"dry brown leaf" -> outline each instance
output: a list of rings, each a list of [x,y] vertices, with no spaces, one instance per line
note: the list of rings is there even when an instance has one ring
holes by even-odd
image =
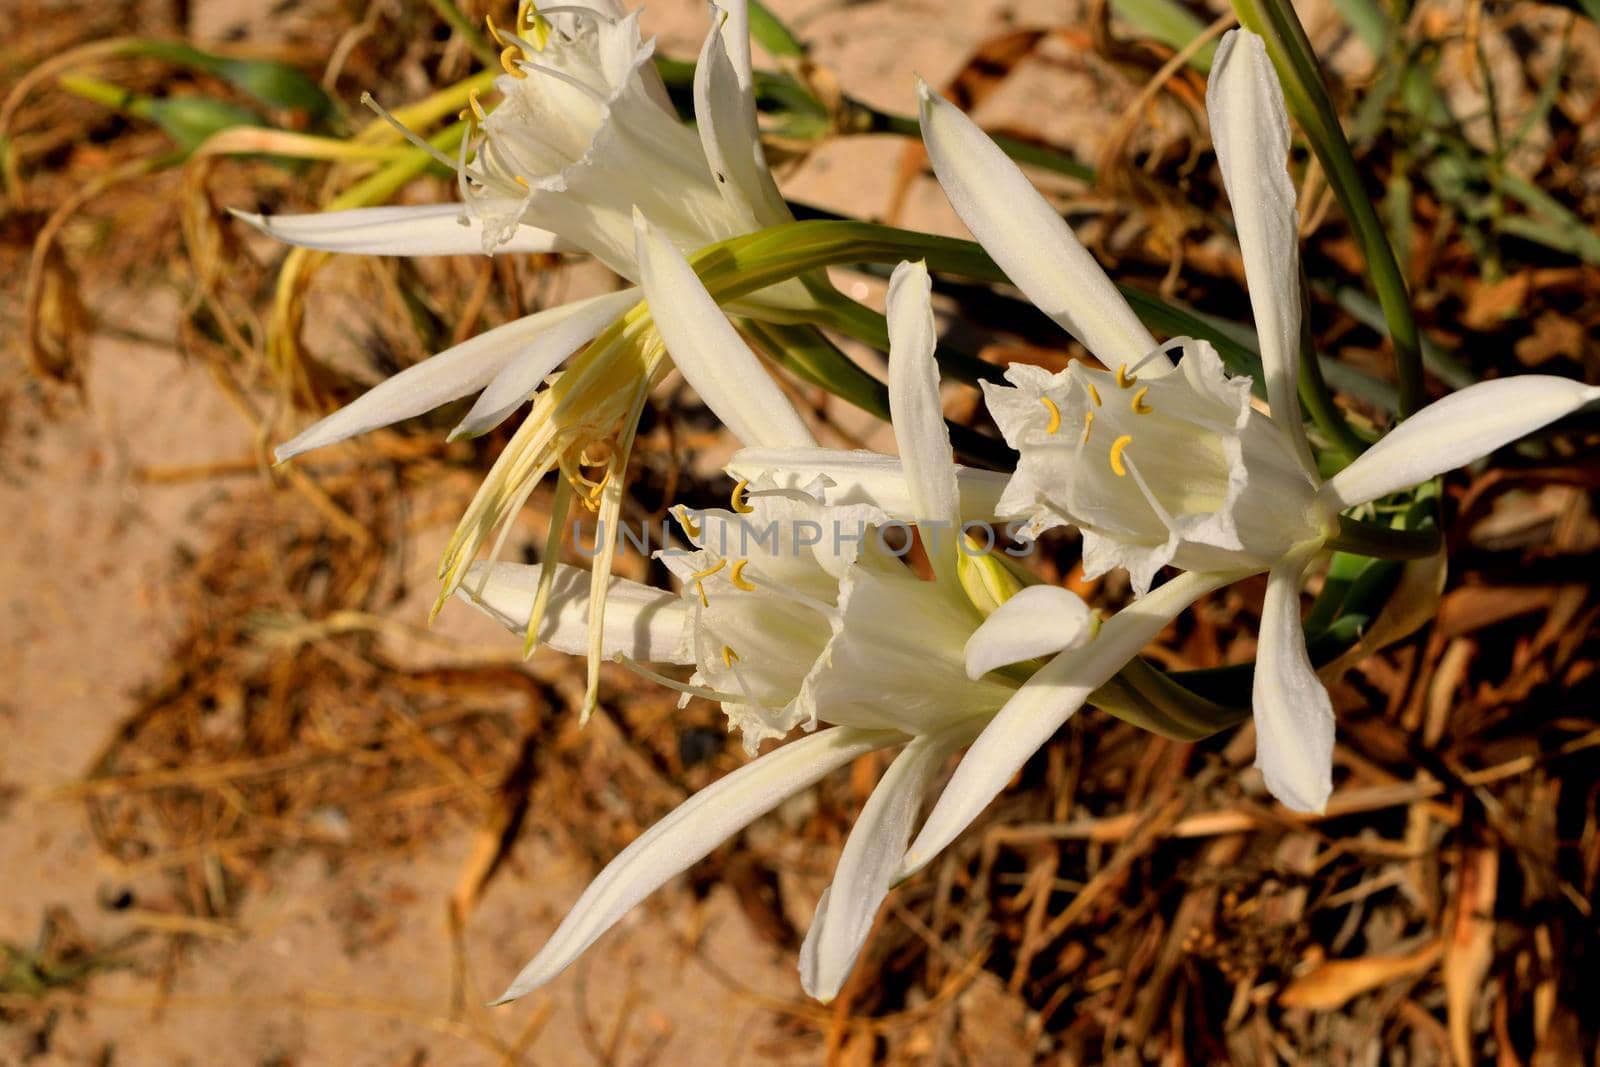
[[[1295,979],[1277,998],[1282,1007],[1327,1011],[1336,1010],[1352,999],[1395,981],[1424,972],[1439,960],[1442,949],[1442,941],[1435,937],[1408,954],[1397,956],[1368,956],[1355,959],[1327,961],[1310,972]]]
[[[1463,316],[1464,324],[1475,330],[1492,330],[1519,314],[1525,306],[1532,289],[1533,281],[1531,273],[1523,272],[1493,283],[1483,283],[1473,286]]]

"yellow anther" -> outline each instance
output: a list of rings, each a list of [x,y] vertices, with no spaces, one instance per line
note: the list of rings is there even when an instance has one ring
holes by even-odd
[[[1126,363],[1118,367],[1115,377],[1116,384],[1121,388],[1131,388],[1137,381],[1137,376],[1128,374]]]
[[[753,512],[754,508],[745,501],[745,492],[749,484],[748,480],[741,479],[736,483],[731,496],[731,509],[738,514],[749,514]]]
[[[722,650],[721,656],[725,666],[731,670],[732,663],[740,658],[733,648],[725,645]]]
[[[715,564],[715,565],[690,575],[691,579],[698,581],[716,574],[726,567],[728,562],[725,558]]]
[[[1097,389],[1092,382],[1085,382],[1087,391],[1094,405],[1098,407],[1102,405],[1102,401]]]
[[[1087,441],[1095,416],[1094,410],[1086,411],[1082,441]]]
[[[1133,396],[1131,402],[1131,408],[1134,413],[1139,414],[1145,414],[1149,413],[1154,409],[1144,400],[1149,390],[1149,386],[1142,386]]]
[[[700,602],[703,608],[709,608],[709,601],[702,582],[696,580],[695,586]]]
[[[1109,456],[1110,465],[1114,473],[1119,477],[1126,476],[1127,472],[1123,462],[1122,455],[1123,451],[1132,440],[1132,434],[1119,436],[1111,446]]]
[[[608,470],[598,482],[593,482],[592,487],[587,494],[587,505],[592,510],[597,510],[600,497],[611,480],[612,472]]]
[[[1053,435],[1059,430],[1061,422],[1061,414],[1058,407],[1049,397],[1041,395],[1039,399],[1050,413],[1050,418],[1046,430],[1046,434]]]
[[[701,529],[699,525],[694,522],[690,516],[688,510],[685,508],[679,510],[678,517],[680,523],[691,538],[699,539],[701,533]]]
[[[513,44],[505,46],[500,55],[500,60],[502,68],[513,77],[524,80],[528,77],[527,73],[514,64],[513,59],[521,51],[517,45]]]
[[[469,92],[468,101],[469,106],[472,112],[480,122],[486,121],[486,114],[481,104],[479,97],[479,90],[475,88]]]
[[[756,586],[751,582],[743,577],[743,572],[749,560],[739,560],[732,565],[729,576],[731,582],[736,588],[746,591],[756,591]]]
[[[513,175],[513,180],[516,184],[525,189],[529,189],[531,188],[530,184],[526,178],[520,175]]]
[[[485,23],[490,36],[497,44],[506,45],[509,43],[501,35],[493,20],[492,15],[485,14]]]

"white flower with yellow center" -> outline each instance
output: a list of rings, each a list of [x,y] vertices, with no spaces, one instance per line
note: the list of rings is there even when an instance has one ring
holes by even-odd
[[[808,993],[828,1001],[841,988],[901,863],[923,800],[948,757],[971,740],[1016,693],[1024,675],[1004,668],[1089,640],[1095,629],[1087,607],[1069,592],[1051,587],[1026,588],[1011,599],[1049,605],[1044,625],[1024,634],[980,625],[994,604],[962,570],[1001,566],[991,560],[965,564],[954,534],[962,516],[990,512],[1003,480],[958,469],[940,411],[927,274],[920,266],[901,265],[889,296],[891,412],[901,459],[800,447],[759,452],[789,476],[815,457],[835,471],[871,472],[844,487],[855,502],[841,502],[831,478],[811,476],[811,486],[786,486],[764,475],[738,482],[731,509],[679,514],[695,549],[664,558],[682,585],[675,595],[611,577],[598,651],[602,657],[694,666],[685,694],[717,699],[750,748],[797,728],[815,732],[777,748],[697,794],[624,850],[598,877],[502,999],[520,996],[552,979],[642,898],[780,802],[868,751],[903,746],[857,819],[802,948],[801,976]],[[754,358],[719,317],[693,315],[657,307],[658,322],[687,378],[738,433],[785,416],[782,396],[743,389],[739,380],[766,381]],[[589,576],[565,566],[551,574],[534,565],[480,564],[464,581],[460,595],[518,632],[526,626],[547,583],[539,638],[572,653],[592,650]],[[860,491],[868,481],[883,487],[886,503],[915,523],[935,574],[922,580],[877,536],[887,511]],[[1094,689],[1125,661],[1091,657],[1076,678]],[[653,302],[679,290],[658,290],[653,270],[645,275]]]
[[[712,23],[697,65],[694,90],[697,132],[679,121],[653,63],[654,42],[640,39],[637,12],[628,15],[616,0],[586,0],[539,9],[525,2],[510,30],[494,29],[505,71],[494,83],[502,101],[488,111],[474,98],[468,113],[475,133],[463,140],[460,160],[442,159],[458,173],[462,203],[275,216],[237,214],[270,235],[290,243],[335,252],[399,255],[561,251],[589,253],[632,283],[640,280],[633,217],[639,210],[680,250],[689,252],[728,238],[793,220],[761,154],[754,100],[746,4],[737,0],[712,8]],[[455,433],[485,433],[522,404],[565,359],[640,300],[632,288],[536,313],[471,339],[397,374],[276,449],[279,461],[417,415],[475,392],[481,395]],[[785,283],[741,300],[740,310],[783,317],[809,300],[799,283]]]
[[[1259,766],[1272,793],[1295,810],[1322,811],[1331,790],[1334,718],[1327,693],[1311,668],[1300,623],[1298,589],[1307,568],[1337,529],[1340,514],[1465,464],[1600,397],[1600,390],[1555,377],[1525,376],[1471,386],[1425,408],[1326,482],[1318,475],[1303,428],[1297,393],[1301,308],[1294,190],[1286,167],[1290,133],[1281,90],[1258,36],[1234,30],[1219,44],[1208,90],[1208,109],[1220,167],[1232,203],[1259,337],[1271,418],[1250,408],[1248,379],[1227,379],[1213,350],[1201,341],[1158,346],[1071,230],[997,146],[960,112],[922,85],[922,129],[938,179],[966,226],[1026,296],[1076,337],[1111,371],[1076,364],[1058,375],[1018,366],[1008,372],[1012,387],[986,387],[989,408],[1021,461],[998,509],[1039,531],[1064,522],[1082,528],[1087,573],[1127,567],[1137,592],[1146,593],[1157,569],[1170,562],[1191,571],[1107,621],[1107,631],[1134,611],[1160,622],[1185,608],[1194,589],[1269,570],[1253,691]],[[1018,767],[1081,705],[1084,693],[1063,681],[1079,672],[1082,652],[1067,652],[1038,673],[976,742],[912,848],[908,869],[935,853],[997,793]],[[1026,628],[1028,609],[1013,600],[989,620]],[[1175,369],[1166,351],[1184,353]]]

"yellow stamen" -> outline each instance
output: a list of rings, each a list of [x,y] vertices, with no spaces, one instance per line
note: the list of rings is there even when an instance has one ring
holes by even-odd
[[[1082,441],[1087,441],[1095,416],[1094,410],[1086,411]]]
[[[756,586],[748,580],[743,577],[743,572],[749,560],[739,560],[733,564],[730,570],[730,580],[735,587],[745,591],[756,591]]]
[[[680,523],[691,538],[698,539],[701,533],[701,528],[690,517],[687,509],[681,508],[678,514],[678,518]]]
[[[1039,399],[1050,413],[1050,419],[1046,429],[1046,434],[1053,435],[1059,430],[1061,422],[1061,415],[1058,407],[1049,397],[1041,395]]]
[[[746,502],[744,498],[746,490],[749,484],[748,480],[741,479],[736,483],[731,496],[731,509],[738,514],[749,514],[753,512],[753,507]]]
[[[479,97],[479,90],[475,88],[469,92],[468,103],[471,110],[478,120],[481,122],[486,120],[486,114],[481,104]]]
[[[1086,387],[1088,394],[1096,407],[1102,406],[1102,401],[1097,389],[1092,382],[1085,382]]]
[[[726,567],[728,560],[722,559],[713,566],[698,572],[691,574],[691,579],[698,580],[706,578],[716,574]]]
[[[1137,381],[1137,377],[1127,373],[1127,366],[1124,364],[1118,367],[1115,377],[1116,384],[1121,388],[1131,388]]]
[[[1149,413],[1154,409],[1144,400],[1149,390],[1149,386],[1143,386],[1132,396],[1131,407],[1132,411],[1137,414],[1145,414]]]
[[[1114,473],[1120,477],[1126,476],[1127,472],[1123,462],[1122,455],[1123,451],[1132,440],[1132,434],[1119,436],[1111,446],[1109,456],[1110,465]]]
[[[610,481],[613,473],[608,469],[599,481],[592,483],[592,488],[587,495],[587,504],[591,510],[598,510],[599,499]]]
[[[732,662],[741,659],[731,646],[724,646],[721,654],[725,667],[731,669]]]
[[[513,57],[519,54],[520,50],[516,44],[505,46],[500,55],[500,60],[502,68],[513,77],[524,80],[528,77],[527,73],[516,66],[513,62]]]
[[[490,36],[495,42],[504,46],[510,43],[500,35],[501,34],[494,22],[492,15],[486,14],[485,21],[488,32]]]
[[[695,586],[699,599],[703,608],[709,608],[709,601],[702,582],[696,580]]]
[[[522,188],[527,189],[531,188],[530,184],[526,178],[520,175],[513,175],[513,181]]]

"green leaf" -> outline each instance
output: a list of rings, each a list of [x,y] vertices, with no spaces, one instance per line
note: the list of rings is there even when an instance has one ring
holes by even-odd
[[[758,0],[751,0],[748,7],[750,36],[775,58],[803,59],[806,54],[806,48],[781,20],[776,17],[766,5]]]

